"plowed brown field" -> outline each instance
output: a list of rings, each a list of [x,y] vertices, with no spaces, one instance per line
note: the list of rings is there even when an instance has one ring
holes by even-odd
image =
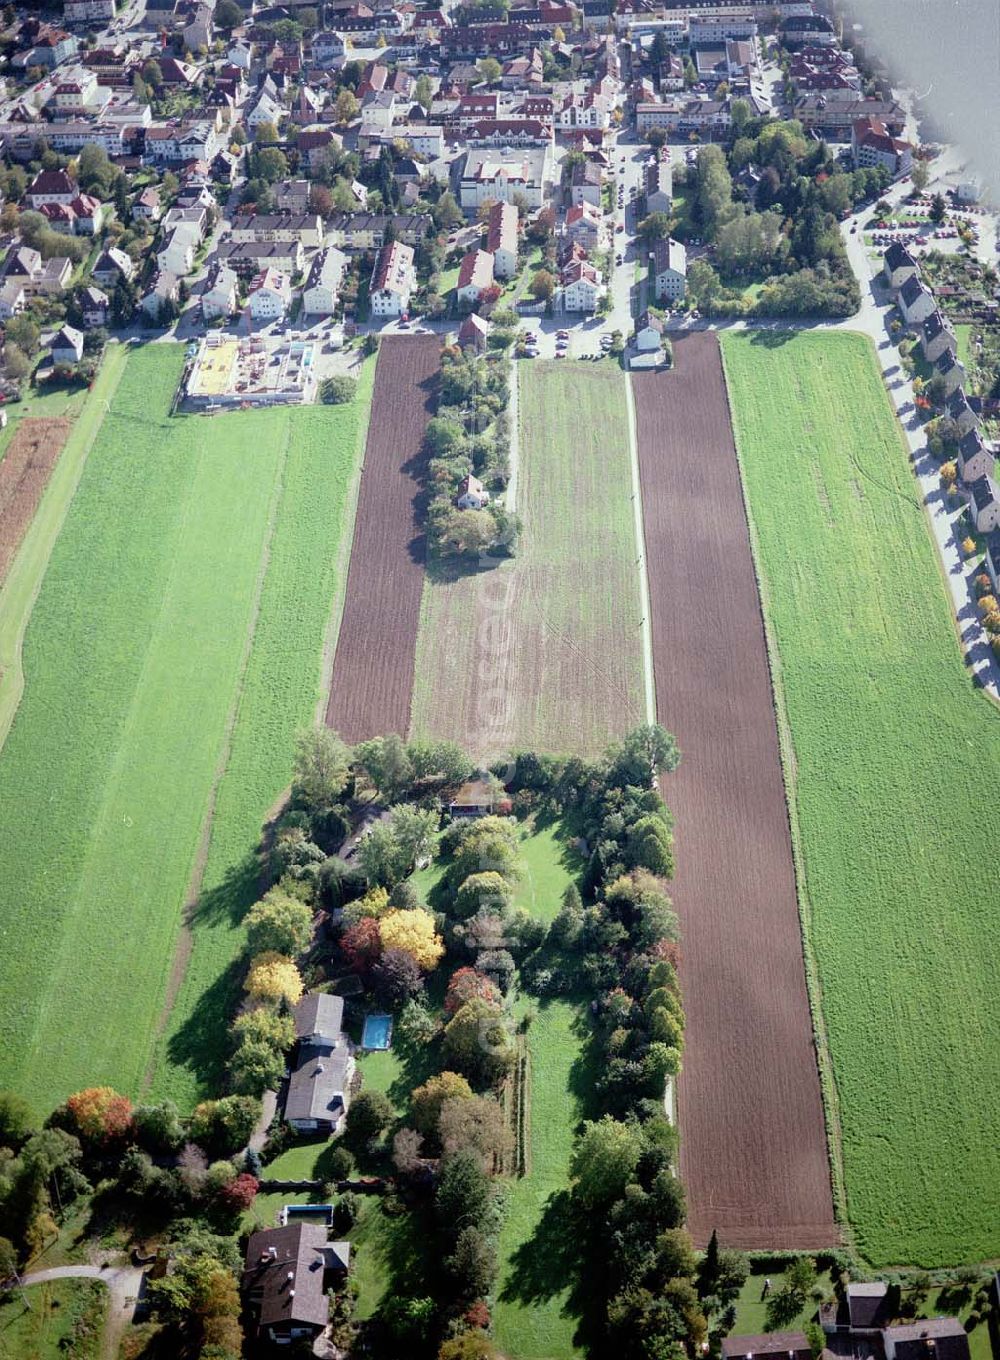
[[[71,421],[65,418],[26,418],[20,421],[0,466],[0,583],[4,578],[30,524],[71,427]]]
[[[676,820],[677,873],[673,893],[683,932],[682,982],[688,1025],[684,1068],[678,1091],[682,1174],[690,1203],[689,1226],[697,1244],[704,1244],[715,1227],[724,1245],[746,1248],[814,1248],[837,1243],[823,1113],[806,987],[790,836],[765,638],[717,336],[699,332],[676,342],[676,368],[668,374],[634,374],[658,718],[677,738],[683,760],[664,790]]]
[[[380,348],[343,613],[335,656],[326,722],[351,743],[391,731],[406,737],[409,724],[416,638],[424,574],[425,546],[418,515],[425,429],[433,409],[433,387],[439,363],[440,340],[433,336],[383,338]]]

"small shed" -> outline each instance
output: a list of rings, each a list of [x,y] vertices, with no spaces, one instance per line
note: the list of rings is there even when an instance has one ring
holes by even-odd
[[[497,797],[493,783],[486,777],[478,777],[465,782],[459,789],[449,806],[450,812],[453,818],[476,818],[492,814],[496,805]]]

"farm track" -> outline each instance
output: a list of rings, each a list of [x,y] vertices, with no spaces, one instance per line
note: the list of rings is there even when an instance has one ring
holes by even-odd
[[[837,1243],[822,1102],[806,986],[791,842],[763,624],[717,336],[698,332],[677,341],[673,373],[634,375],[658,719],[676,735],[683,760],[664,791],[676,821],[677,872],[673,890],[684,940],[681,973],[687,1019],[687,1050],[678,1093],[682,1175],[690,1200],[689,1227],[698,1246],[717,1228],[724,1245],[745,1248],[817,1248]]]
[[[25,417],[20,422],[4,458],[0,463],[0,583],[4,580],[38,506],[53,469],[65,444],[72,422],[66,417],[52,418]]]
[[[335,656],[326,722],[351,743],[390,731],[405,736],[409,727],[416,640],[424,578],[425,544],[419,525],[419,500],[422,490],[424,432],[433,409],[435,377],[439,366],[440,341],[435,335],[409,338],[386,337],[380,348],[343,613]]]

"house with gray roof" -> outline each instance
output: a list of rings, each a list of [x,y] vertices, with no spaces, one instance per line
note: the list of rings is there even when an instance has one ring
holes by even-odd
[[[994,473],[995,457],[992,451],[986,446],[978,429],[972,428],[961,439],[958,448],[957,465],[959,473],[963,481],[971,483]]]
[[[294,1013],[297,1041],[294,1067],[289,1080],[284,1109],[284,1119],[299,1132],[324,1132],[331,1134],[341,1131],[350,1101],[350,1084],[355,1068],[350,1042],[342,1030],[343,998],[322,993],[307,993],[296,1005]]]
[[[946,349],[957,354],[957,340],[953,331],[948,323],[936,308],[924,321],[921,328],[921,341],[924,357],[928,363],[935,363]]]

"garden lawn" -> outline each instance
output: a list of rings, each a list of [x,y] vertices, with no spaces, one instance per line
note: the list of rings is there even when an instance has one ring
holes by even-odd
[[[989,945],[1000,921],[993,847],[1000,838],[1000,804],[987,792],[1000,762],[1000,713],[974,688],[959,652],[949,605],[918,492],[869,340],[858,335],[730,335],[722,341],[766,610],[776,647],[775,668],[786,729],[785,752],[809,940],[816,961],[839,1105],[848,1214],[859,1250],[874,1264],[948,1265],[1000,1256],[1000,1221],[995,1211],[1000,1172],[1000,1018],[1000,958]]]
[[[8,1360],[59,1360],[68,1354],[78,1360],[95,1360],[99,1353],[107,1301],[105,1287],[97,1281],[65,1279],[37,1285],[8,1294],[0,1305],[0,1359]]]
[[[530,1168],[527,1176],[509,1181],[508,1213],[499,1241],[500,1269],[493,1316],[498,1347],[516,1360],[565,1360],[580,1353],[573,1340],[580,1311],[573,1298],[573,1287],[579,1283],[568,1204],[569,1169],[575,1131],[582,1115],[578,1080],[582,1063],[579,1029],[587,1023],[581,1005],[559,998],[539,1005],[528,1035],[530,1054]]]
[[[0,876],[14,886],[0,961],[0,1085],[18,1089],[42,1112],[82,1085],[108,1083],[137,1096],[144,1082],[175,957],[184,900],[201,864],[205,818],[214,810],[204,894],[192,921],[195,947],[155,1088],[189,1106],[218,1074],[225,969],[240,945],[236,921],[251,897],[248,864],[264,814],[288,781],[293,731],[312,717],[320,692],[321,658],[340,573],[338,559],[366,404],[363,397],[352,406],[170,419],[167,414],[183,362],[183,347],[160,343],[132,352],[54,549],[24,641],[25,690],[0,760]]]
[[[644,717],[639,598],[624,374],[617,366],[534,361],[518,364],[520,434],[517,512],[525,526],[515,557],[478,564],[432,563],[425,583],[417,644],[411,726],[413,736],[450,737],[479,759],[495,758],[516,748],[594,756]]]

